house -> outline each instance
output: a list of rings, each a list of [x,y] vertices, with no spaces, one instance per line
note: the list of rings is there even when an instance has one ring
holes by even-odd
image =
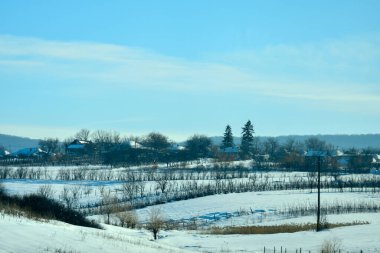
[[[72,150],[80,149],[84,149],[92,142],[81,140],[75,139],[74,141],[70,143],[67,147],[67,149]]]
[[[45,151],[44,151],[40,148],[26,148],[19,150],[13,153],[14,156],[19,157],[45,157],[49,154]]]
[[[173,143],[169,148],[169,150],[174,151],[178,151],[187,149],[185,147],[180,145],[176,143]]]
[[[305,154],[306,157],[323,157],[327,156],[327,152],[325,151],[312,150],[308,150]]]
[[[221,152],[225,154],[233,155],[237,155],[239,152],[239,147],[235,146],[233,147],[231,147],[221,148]]]
[[[226,161],[232,161],[237,159],[239,155],[239,147],[236,146],[232,147],[220,148],[219,159]]]
[[[67,145],[66,150],[67,153],[70,154],[82,154],[86,153],[92,148],[93,144],[91,141],[88,141],[75,139],[74,141]]]
[[[4,149],[0,149],[0,158],[5,158],[10,156],[11,154],[12,153]]]
[[[373,154],[372,160],[372,164],[380,165],[380,155],[379,154],[375,154],[374,156]]]
[[[333,159],[334,163],[337,168],[346,168],[348,167],[352,156],[348,154],[346,154],[342,151],[337,149],[329,152],[329,156]]]
[[[336,149],[337,150],[333,150],[329,152],[329,155],[333,157],[341,157],[345,155],[343,151]]]
[[[262,162],[268,162],[270,158],[270,155],[268,154],[259,154],[255,155],[255,160]]]
[[[373,174],[380,174],[380,155],[378,154],[374,154],[372,157],[371,166],[374,171],[370,172]]]
[[[128,144],[130,148],[140,149],[144,148],[141,144],[134,140],[130,140],[128,141],[127,142],[127,146]]]

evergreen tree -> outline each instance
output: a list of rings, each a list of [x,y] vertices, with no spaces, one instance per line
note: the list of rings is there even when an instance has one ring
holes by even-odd
[[[227,125],[225,130],[224,137],[222,143],[222,147],[223,149],[227,148],[232,147],[234,146],[233,139],[232,129],[231,129],[230,125]]]
[[[250,120],[249,119],[242,129],[242,133],[241,146],[240,148],[241,152],[243,158],[247,158],[252,156],[254,145],[254,136],[253,138],[254,131],[253,126]]]

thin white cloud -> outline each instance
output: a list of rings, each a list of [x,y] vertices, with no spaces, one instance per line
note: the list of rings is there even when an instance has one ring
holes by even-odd
[[[28,125],[22,124],[24,125],[10,124],[0,124],[0,132],[4,134],[8,134],[18,136],[23,136],[31,138],[41,139],[51,137],[57,137],[62,140],[66,138],[74,135],[80,128],[65,127],[34,125]]]
[[[0,65],[8,69],[22,73],[33,71],[42,75],[49,75],[58,78],[65,77],[75,78],[87,83],[108,87],[112,85],[122,89],[134,88],[147,89],[161,89],[200,92],[210,91],[215,92],[249,92],[257,95],[327,102],[332,106],[336,103],[350,103],[361,104],[361,108],[380,108],[380,100],[379,87],[380,77],[377,70],[380,62],[380,36],[332,41],[307,45],[292,46],[286,45],[275,45],[260,49],[234,53],[215,57],[211,60],[205,61],[192,61],[158,54],[143,49],[117,45],[86,42],[64,42],[12,36],[0,36]]]

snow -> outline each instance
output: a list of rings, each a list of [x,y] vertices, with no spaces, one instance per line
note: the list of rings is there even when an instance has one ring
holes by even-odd
[[[255,224],[259,220],[272,217],[275,218],[275,211],[294,206],[315,205],[317,201],[317,193],[306,191],[268,191],[266,192],[252,192],[223,194],[208,196],[194,199],[172,202],[154,206],[159,207],[168,219],[177,220],[185,220],[195,218],[202,219],[202,216],[211,216],[215,213],[222,213],[227,212],[233,215],[226,222],[225,218],[220,220],[226,225],[241,225]],[[348,202],[352,203],[364,201],[373,201],[380,204],[380,193],[356,192],[322,192],[321,197],[322,206],[325,203],[344,203]],[[147,207],[136,211],[142,221],[146,220],[150,209],[154,207]],[[243,218],[239,217],[235,218],[233,214],[242,211],[252,212],[255,214]],[[222,216],[220,214],[215,216]]]
[[[160,238],[156,241],[152,241],[150,232],[143,230],[134,230],[104,225],[105,230],[100,230],[75,226],[52,220],[48,223],[5,215],[0,215],[0,226],[7,229],[0,230],[0,252],[57,252],[57,250],[66,250],[66,252],[136,252],[185,252],[189,251],[198,252],[263,252],[263,248],[270,249],[283,247],[288,252],[293,252],[301,247],[304,252],[318,252],[325,240],[335,240],[340,242],[342,250],[352,252],[362,252],[371,253],[380,252],[380,243],[378,231],[380,231],[380,213],[368,214],[359,214],[337,215],[329,216],[329,221],[370,221],[370,224],[336,228],[319,232],[310,231],[267,235],[211,235],[198,232],[180,231],[173,230],[160,232]],[[287,223],[295,222],[300,223],[310,221],[315,217],[304,217],[287,221]],[[270,222],[267,224],[278,224],[278,222]]]
[[[55,221],[43,222],[5,215],[0,212],[0,252],[63,252],[185,252],[263,252],[264,247],[270,249],[284,247],[289,253],[301,248],[303,252],[318,252],[323,242],[329,239],[339,241],[344,251],[355,252],[380,252],[380,213],[364,213],[333,215],[327,215],[328,222],[344,222],[363,221],[369,224],[337,228],[320,232],[308,231],[292,233],[265,235],[209,235],[200,231],[180,230],[160,231],[158,241],[152,241],[152,234],[145,230],[133,230],[103,224],[105,231],[75,226]],[[292,217],[283,215],[278,211],[295,206],[315,205],[317,200],[317,192],[308,190],[289,190],[222,194],[162,204],[137,210],[139,221],[145,223],[152,208],[160,208],[165,219],[180,222],[196,222],[198,227],[260,225],[268,225],[315,222],[316,216]],[[100,197],[100,189],[103,187],[119,193],[123,181],[72,181],[56,180],[57,175],[62,168],[72,170],[81,169],[73,165],[71,167],[47,167],[41,168],[42,173],[47,173],[43,180],[13,179],[0,180],[9,194],[26,194],[37,191],[41,185],[51,185],[54,192],[54,198],[58,199],[64,187],[82,187],[80,204],[98,201]],[[323,190],[321,196],[322,204],[359,203],[366,202],[380,204],[380,192],[363,192],[356,189],[347,189],[343,192]],[[269,178],[270,182],[286,181],[294,177],[305,178],[307,174],[300,172],[256,173],[258,181]],[[113,168],[101,166],[89,166],[85,169],[124,172],[126,168]],[[157,183],[153,181],[146,181],[146,191],[152,191]],[[209,161],[202,161],[188,166],[210,165]],[[104,216],[91,216],[90,218],[102,221]],[[185,183],[192,180],[176,180],[171,183]],[[237,178],[233,181],[245,181],[249,178]],[[163,165],[157,172],[162,174],[165,170]],[[199,185],[210,180],[198,180]],[[244,165],[248,166],[252,161],[244,161]],[[354,176],[366,178],[368,174]],[[369,176],[380,179],[378,175]],[[85,194],[86,190],[91,190],[89,194]],[[139,167],[128,168],[134,170]]]
[[[38,154],[44,154],[48,153],[39,148],[25,148],[23,149],[16,151],[18,152],[12,153],[17,156],[19,155],[30,156]]]
[[[288,252],[295,252],[301,248],[303,252],[320,252],[321,246],[326,240],[335,240],[340,242],[342,251],[359,252],[362,250],[367,253],[372,252],[380,252],[380,237],[378,233],[380,230],[380,214],[356,214],[354,215],[340,215],[338,220],[348,221],[353,220],[364,220],[371,221],[371,224],[336,228],[319,232],[311,231],[265,235],[211,235],[196,233],[191,233],[175,231],[167,233],[163,241],[182,248],[186,248],[201,252],[207,250],[213,252],[221,251],[228,252],[262,252],[265,246],[267,250],[276,247],[279,253],[280,247],[286,248]],[[300,222],[305,222],[314,217],[308,217],[308,219],[298,219],[293,221]],[[331,220],[335,220],[335,217],[330,217]]]
[[[90,253],[119,252],[178,252],[186,252],[175,247],[167,245],[165,242],[155,242],[150,240],[151,235],[146,231],[128,231],[129,229],[104,225],[105,230],[101,230],[76,226],[56,221],[44,222],[15,217],[4,214],[0,216],[0,227],[3,227],[0,231],[0,252],[21,252],[25,253],[46,252],[86,252]]]

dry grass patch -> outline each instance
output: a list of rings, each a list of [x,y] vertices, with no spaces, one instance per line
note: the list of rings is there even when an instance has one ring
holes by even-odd
[[[303,231],[310,231],[316,229],[316,223],[306,223],[304,224],[290,224],[267,226],[241,226],[219,227],[215,227],[205,230],[204,233],[209,234],[221,235],[236,234],[266,234],[287,233],[291,233]],[[330,229],[340,227],[358,225],[369,224],[369,222],[361,221],[353,221],[355,222],[343,223],[330,223],[323,229]]]

